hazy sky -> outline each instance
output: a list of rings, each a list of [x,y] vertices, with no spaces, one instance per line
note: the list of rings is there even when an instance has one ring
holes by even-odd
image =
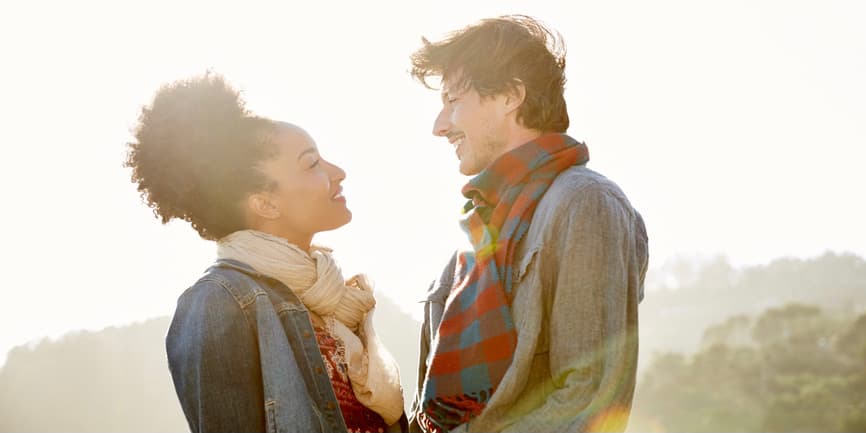
[[[0,317],[0,363],[11,346],[76,329],[94,329],[172,313],[177,297],[214,259],[214,244],[201,240],[185,222],[162,226],[142,203],[121,162],[138,112],[161,84],[213,68],[240,89],[254,113],[302,125],[316,139],[323,154],[349,173],[344,185],[354,222],[317,240],[333,247],[347,274],[366,270],[377,283],[377,289],[414,314],[427,285],[463,236],[457,227],[463,182],[450,144],[430,134],[440,99],[408,77],[408,57],[424,36],[435,38],[481,18],[508,13],[531,14],[560,31],[567,45],[567,100],[572,121],[570,135],[589,144],[590,166],[618,183],[645,217],[650,237],[651,267],[657,268],[673,256],[722,253],[738,266],[763,263],[781,256],[812,257],[828,250],[866,255],[866,205],[863,200],[866,121],[866,3],[858,1],[572,2],[539,0],[516,2],[238,2],[233,6],[212,2],[137,1],[5,2],[0,6],[0,145],[4,280]]]

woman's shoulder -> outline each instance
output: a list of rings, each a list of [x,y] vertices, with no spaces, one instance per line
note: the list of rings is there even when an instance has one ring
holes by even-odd
[[[256,296],[266,296],[267,293],[257,279],[235,266],[226,266],[218,262],[206,270],[200,278],[181,295],[179,302],[185,302],[230,303],[242,308],[253,303]]]

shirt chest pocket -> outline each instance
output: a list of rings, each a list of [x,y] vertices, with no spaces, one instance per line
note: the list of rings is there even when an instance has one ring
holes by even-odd
[[[515,286],[524,283],[528,274],[533,273],[534,267],[538,265],[536,262],[539,249],[538,245],[527,249],[523,255],[519,257],[513,267],[513,271],[512,275]]]

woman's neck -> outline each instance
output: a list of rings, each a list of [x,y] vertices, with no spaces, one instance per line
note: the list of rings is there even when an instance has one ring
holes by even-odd
[[[259,227],[252,227],[251,229],[255,230],[275,236],[285,239],[290,243],[294,245],[309,254],[311,247],[313,235],[311,234],[307,235],[298,233],[295,231],[267,224],[263,224]]]

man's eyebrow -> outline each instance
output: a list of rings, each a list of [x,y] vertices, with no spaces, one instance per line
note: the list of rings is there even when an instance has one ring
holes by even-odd
[[[441,90],[441,97],[444,101],[445,100],[453,96],[454,96],[452,88],[446,87],[443,86]]]
[[[301,152],[298,156],[298,160],[299,160],[305,155],[309,153],[314,153],[314,155],[317,151],[318,150],[314,147],[310,147]]]

